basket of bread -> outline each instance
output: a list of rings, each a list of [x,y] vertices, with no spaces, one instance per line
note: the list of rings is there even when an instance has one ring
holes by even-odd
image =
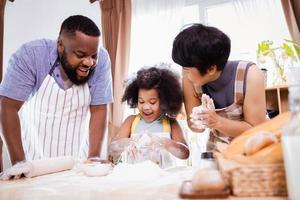
[[[289,113],[284,113],[260,125],[248,130],[233,140],[226,148],[220,149],[220,153],[216,153],[216,156],[219,169],[226,182],[230,187],[233,195],[238,196],[287,196],[287,190],[283,160],[283,157],[281,141],[281,129],[282,127],[289,117]]]

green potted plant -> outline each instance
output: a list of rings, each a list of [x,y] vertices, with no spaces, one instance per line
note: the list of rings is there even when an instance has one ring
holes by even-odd
[[[270,79],[272,80],[270,84],[268,80],[268,86],[273,85],[281,85],[286,84],[287,79],[286,74],[289,69],[296,66],[300,66],[300,44],[294,41],[285,39],[284,40],[281,45],[275,46],[273,41],[268,40],[260,42],[258,45],[257,54],[257,60],[259,65],[264,68],[268,69],[268,75],[271,75]]]

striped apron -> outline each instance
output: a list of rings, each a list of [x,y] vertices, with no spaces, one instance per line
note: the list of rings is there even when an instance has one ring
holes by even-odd
[[[90,112],[89,108],[91,99],[88,84],[78,85],[73,84],[73,86],[66,90],[62,90],[51,75],[56,65],[57,61],[53,66],[38,90],[32,98],[23,105],[19,113],[21,125],[23,146],[26,158],[26,159],[31,160],[39,159],[47,157],[70,156],[85,158],[87,157],[88,147],[88,124],[90,116]]]
[[[216,113],[219,115],[228,119],[240,121],[244,120],[243,119],[243,113],[244,91],[244,82],[246,73],[246,70],[248,62],[244,61],[240,61],[238,64],[236,72],[235,80],[234,93],[234,103],[224,108],[218,109],[216,109]],[[225,135],[221,133],[216,130],[212,129],[210,133],[207,149],[212,151],[215,147],[214,146],[218,141],[221,142],[229,143],[233,138]]]

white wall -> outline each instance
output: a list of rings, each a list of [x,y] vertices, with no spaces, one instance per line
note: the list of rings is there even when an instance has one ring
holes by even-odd
[[[33,40],[43,38],[53,39],[57,38],[62,21],[70,15],[77,14],[82,14],[89,17],[100,27],[100,10],[98,1],[92,4],[87,0],[20,0],[16,0],[13,2],[7,1],[5,9],[4,34],[4,56],[3,60],[4,70],[10,56],[22,43]]]
[[[87,0],[16,0],[13,2],[7,1],[5,9],[4,28],[3,67],[4,73],[10,56],[18,49],[20,45],[26,42],[42,38],[56,39],[62,22],[66,18],[71,15],[78,14],[84,15],[92,19],[98,26],[100,29],[100,9],[98,1],[92,4]],[[7,168],[9,164],[8,157],[5,148],[4,153],[4,168]]]

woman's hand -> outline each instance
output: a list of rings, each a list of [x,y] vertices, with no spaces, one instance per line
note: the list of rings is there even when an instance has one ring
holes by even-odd
[[[191,126],[195,129],[199,131],[199,132],[203,132],[205,129],[206,128],[212,128],[212,127],[207,125],[207,124],[211,124],[212,120],[208,120],[208,118],[213,118],[211,117],[206,116],[209,115],[214,114],[216,115],[215,110],[214,102],[213,101],[208,95],[204,94],[202,94],[201,100],[202,104],[201,105],[197,107],[193,107],[192,112],[190,116],[190,120],[192,124]],[[216,117],[215,115],[214,119],[217,119],[217,115]],[[207,120],[206,121],[203,119],[207,118]]]
[[[221,125],[221,123],[222,117],[215,112],[215,110],[207,110],[203,112],[198,114],[198,116],[204,126],[206,126],[206,127],[218,130]]]

